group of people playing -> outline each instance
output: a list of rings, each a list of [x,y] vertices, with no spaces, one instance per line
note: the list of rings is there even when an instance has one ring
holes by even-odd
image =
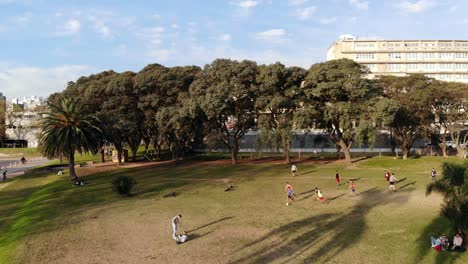
[[[431,236],[431,246],[438,252],[443,251],[441,250],[447,251],[451,251],[464,252],[466,249],[462,247],[463,242],[462,233],[458,233],[454,236],[452,244],[446,236],[442,236],[438,238]]]
[[[388,187],[390,191],[396,192],[396,185],[395,185],[399,180],[396,178],[394,173],[387,170],[385,170],[384,176],[387,181],[388,181],[389,185],[389,187]]]
[[[287,200],[286,205],[290,205],[290,202],[294,202],[294,198],[295,196],[293,186],[288,182],[286,182],[285,191],[287,195]],[[314,189],[316,196],[317,194],[316,200],[323,203],[325,200],[321,190],[317,187]],[[356,191],[356,186],[352,178],[349,181],[349,187],[348,189],[353,193],[357,192]],[[341,184],[341,177],[340,173],[336,170],[335,176],[335,180],[338,186],[342,185]],[[297,168],[296,164],[292,164],[291,168],[292,176],[296,176]]]

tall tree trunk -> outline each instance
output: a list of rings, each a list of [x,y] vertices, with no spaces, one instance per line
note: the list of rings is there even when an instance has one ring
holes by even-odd
[[[122,160],[122,153],[123,149],[121,148],[117,148],[118,165],[118,166],[122,166],[123,165]]]
[[[105,163],[105,155],[104,148],[101,148],[100,152],[101,156],[101,162],[104,163]]]
[[[74,182],[77,180],[78,180],[78,178],[75,171],[75,162],[74,155],[75,155],[74,151],[71,151],[69,155],[69,171],[71,180]]]
[[[233,165],[237,164],[238,156],[239,146],[237,141],[235,139],[232,147],[231,150],[231,155],[232,163]]]
[[[400,146],[402,151],[402,156],[403,160],[406,160],[408,158],[410,150],[410,146],[405,145],[407,144],[403,144]]]
[[[345,158],[345,164],[349,164],[348,165],[352,163],[351,161],[351,157],[350,148],[343,140],[340,140],[339,145],[340,147],[343,151]]]
[[[283,151],[285,159],[285,162],[289,164],[290,162],[290,141],[287,139],[286,139],[283,145]]]
[[[444,141],[441,143],[437,145],[441,148],[443,157],[448,157],[447,148],[445,141]]]

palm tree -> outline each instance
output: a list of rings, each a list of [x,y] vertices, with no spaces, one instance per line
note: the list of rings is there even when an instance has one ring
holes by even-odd
[[[75,152],[79,152],[80,154],[89,152],[96,153],[98,146],[98,141],[101,131],[97,125],[99,120],[93,115],[85,113],[77,101],[69,98],[64,98],[57,104],[49,104],[49,111],[42,114],[44,117],[40,123],[41,130],[39,143],[42,153],[49,158],[54,158],[63,155],[69,158],[69,169],[71,180],[78,180],[74,167]]]
[[[449,220],[455,232],[461,232],[465,238],[468,227],[468,182],[465,181],[468,176],[468,164],[466,161],[464,164],[448,163],[444,163],[443,168],[442,178],[435,182],[428,185],[426,191],[426,195],[430,195],[433,191],[441,193],[444,197],[444,204],[442,205],[441,214]]]

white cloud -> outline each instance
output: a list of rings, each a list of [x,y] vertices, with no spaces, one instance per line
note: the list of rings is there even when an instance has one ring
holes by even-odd
[[[2,91],[9,99],[14,98],[20,98],[27,95],[47,96],[52,93],[62,91],[69,81],[75,81],[78,77],[92,73],[92,68],[84,65],[64,65],[64,66],[48,68],[30,67],[4,67],[0,68],[0,87],[2,87]]]
[[[113,35],[109,27],[101,21],[96,21],[95,26],[95,30],[99,33],[100,33],[103,38],[110,39],[114,36]]]
[[[458,8],[455,4],[453,7],[452,5],[449,9],[449,12],[452,13],[456,11],[457,11]]]
[[[222,34],[219,36],[219,40],[224,41],[230,41],[231,39],[231,35],[229,34]]]
[[[258,1],[248,0],[243,0],[245,1],[240,1],[236,3],[236,5],[242,8],[247,9],[248,9],[256,7],[259,3]]]
[[[312,6],[301,9],[298,9],[297,11],[297,15],[299,19],[304,20],[308,19],[316,12],[317,8],[318,7]]]
[[[286,30],[282,29],[272,29],[265,31],[256,33],[256,39],[266,41],[268,42],[275,43],[283,42],[287,33]]]
[[[76,34],[80,31],[81,25],[80,21],[76,19],[70,19],[66,21],[64,25],[60,28],[59,29],[57,33],[59,35],[72,35]]]
[[[435,2],[432,0],[419,0],[414,2],[408,1],[404,0],[406,1],[401,1],[398,5],[398,6],[403,12],[414,13],[418,13],[426,10],[434,6]]]
[[[304,4],[310,1],[308,0],[288,0],[288,5],[293,6],[299,6]]]
[[[331,24],[336,22],[337,21],[337,17],[328,17],[330,18],[326,18],[320,19],[320,23],[323,24]]]
[[[349,0],[350,4],[355,7],[362,10],[368,10],[369,4],[369,2],[365,0]]]

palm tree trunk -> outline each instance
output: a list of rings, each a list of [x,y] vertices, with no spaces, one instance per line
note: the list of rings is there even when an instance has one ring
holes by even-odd
[[[69,171],[71,180],[74,181],[78,180],[78,178],[75,171],[75,166],[74,151],[71,151],[69,155]]]

